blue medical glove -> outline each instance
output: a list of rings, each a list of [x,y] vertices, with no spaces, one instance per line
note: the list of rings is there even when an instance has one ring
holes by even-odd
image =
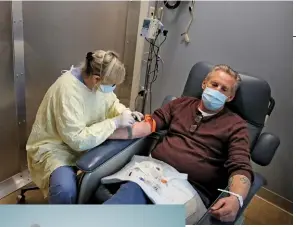
[[[122,114],[114,118],[113,119],[115,123],[116,127],[116,128],[120,128],[131,127],[135,122],[136,121],[134,117],[133,117],[131,112],[129,111],[124,111]]]

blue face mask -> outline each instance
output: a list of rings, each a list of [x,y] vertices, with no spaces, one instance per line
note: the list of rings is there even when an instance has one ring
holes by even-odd
[[[220,92],[214,89],[210,88],[206,87],[208,88],[205,88],[202,95],[202,99],[203,103],[206,108],[207,109],[211,111],[216,111],[223,107],[227,99],[227,96],[226,96]]]
[[[116,85],[100,85],[100,88],[103,93],[109,93],[114,91],[116,87]]]

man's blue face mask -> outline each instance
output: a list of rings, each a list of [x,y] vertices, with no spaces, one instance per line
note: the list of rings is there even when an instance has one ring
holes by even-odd
[[[100,88],[103,93],[109,93],[114,91],[116,87],[116,85],[100,85]]]
[[[202,96],[202,100],[204,105],[206,108],[207,109],[211,111],[216,111],[223,107],[227,99],[227,96],[220,92],[214,89],[206,87],[203,92]]]

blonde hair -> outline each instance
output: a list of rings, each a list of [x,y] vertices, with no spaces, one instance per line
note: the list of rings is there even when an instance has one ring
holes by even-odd
[[[88,76],[93,75],[98,75],[102,77],[102,83],[105,84],[115,84],[117,85],[123,83],[125,76],[126,73],[124,65],[119,59],[119,55],[116,52],[108,50],[109,51],[99,50],[98,50],[94,52],[95,53],[91,52],[87,53],[86,59],[82,65],[82,72],[86,73]]]
[[[236,82],[233,88],[233,92],[236,92],[237,88],[238,89],[241,79],[240,75],[229,66],[224,64],[220,64],[215,66],[214,66],[210,72],[207,75],[205,79],[206,80],[208,80],[212,74],[214,72],[219,71],[219,70],[224,72],[236,80]]]

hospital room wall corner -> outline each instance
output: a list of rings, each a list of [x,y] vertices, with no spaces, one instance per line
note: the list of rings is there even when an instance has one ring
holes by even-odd
[[[293,105],[292,101],[293,93],[292,85],[293,77],[292,60],[293,42],[293,11],[292,2],[247,2],[232,1],[228,2],[196,1],[194,11],[195,18],[189,31],[190,42],[187,46],[182,40],[181,34],[185,32],[190,16],[188,9],[188,2],[182,2],[178,8],[173,10],[165,9],[163,20],[164,27],[169,31],[167,40],[160,51],[160,55],[164,62],[163,74],[159,76],[153,86],[152,109],[158,108],[166,95],[181,96],[187,77],[192,66],[199,61],[206,61],[216,64],[225,63],[240,71],[246,72],[264,79],[270,84],[273,98],[277,101],[275,108],[264,130],[277,134],[281,138],[281,143],[271,164],[263,168],[254,164],[254,170],[262,174],[268,181],[267,189],[289,201],[293,200],[293,125]],[[143,85],[145,69],[143,63],[140,85]]]

